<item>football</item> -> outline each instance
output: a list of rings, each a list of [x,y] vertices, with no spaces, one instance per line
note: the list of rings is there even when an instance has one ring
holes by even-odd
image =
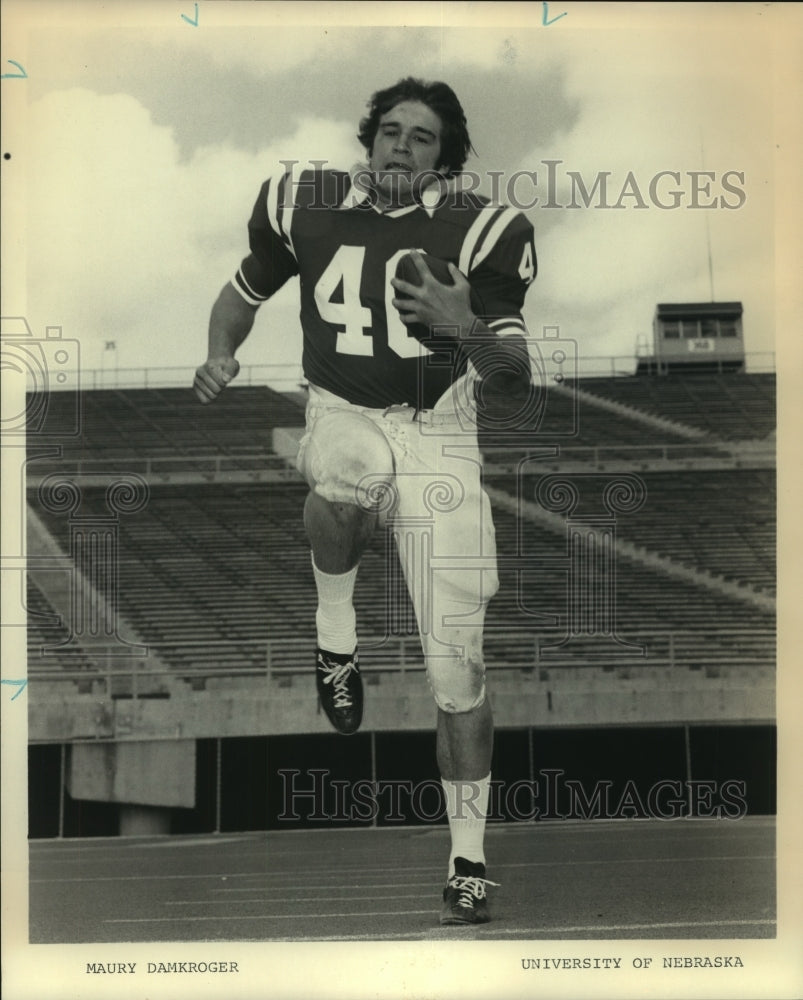
[[[421,252],[420,256],[435,278],[443,284],[450,285],[455,284],[449,271],[447,261],[429,254]],[[421,281],[418,269],[411,254],[407,253],[399,259],[396,269],[396,277],[412,285],[420,285]],[[429,328],[421,324],[411,324],[406,327],[411,335],[420,341],[433,339]],[[478,316],[483,316],[484,308],[482,299],[472,286],[470,299],[472,311]],[[403,293],[396,291],[396,297],[402,299],[406,297]]]

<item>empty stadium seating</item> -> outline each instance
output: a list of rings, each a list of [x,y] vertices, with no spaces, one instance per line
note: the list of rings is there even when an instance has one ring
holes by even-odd
[[[191,460],[200,478],[190,485],[152,486],[148,504],[134,516],[119,515],[121,613],[176,672],[263,671],[269,649],[274,667],[308,667],[308,649],[313,645],[315,593],[301,511],[306,490],[299,481],[248,485],[203,481],[208,464],[287,468],[269,449],[273,428],[303,424],[303,402],[261,386],[231,387],[213,406],[201,407],[189,389],[101,390],[80,395],[80,434],[59,439],[62,455],[32,462],[30,472],[89,470],[135,471],[145,461],[151,470]],[[775,483],[772,469],[714,469],[640,473],[648,499],[639,510],[616,518],[617,537],[691,567],[772,595],[775,582]],[[616,560],[616,636],[646,646],[649,660],[709,664],[773,658],[773,613],[692,582],[672,578],[630,559]],[[558,654],[576,664],[598,661],[601,647],[592,637],[573,635],[567,612],[566,537],[505,508],[495,510],[502,588],[488,611],[487,645],[492,663],[529,667]],[[717,441],[766,435],[774,424],[774,376],[676,375],[584,380],[582,390],[703,429],[715,439],[709,451],[692,444],[697,457],[718,453]],[[421,665],[412,614],[388,537],[381,534],[363,560],[355,598],[363,635],[376,639],[393,632],[395,644],[372,658],[375,668],[392,666],[400,654]],[[570,393],[550,395],[542,431],[561,448],[610,446],[681,449],[689,444],[683,436],[584,400],[577,409]],[[29,646],[42,646],[41,624],[52,609],[31,580]],[[33,489],[28,497],[55,537],[67,545],[70,519],[43,510]],[[103,489],[84,485],[81,516],[105,516]],[[69,418],[69,394],[53,393],[48,402],[48,425]],[[489,473],[488,481],[516,496],[520,483]],[[528,473],[522,487],[531,494],[538,475]]]
[[[265,644],[303,638],[312,648],[315,595],[301,513],[305,489],[301,486],[272,484],[268,486],[155,488],[145,509],[131,519],[120,519],[120,607],[128,620],[171,664],[226,669],[265,668]],[[499,509],[495,513],[502,586],[488,613],[488,638],[500,663],[532,664],[532,637],[553,645],[570,629],[566,608],[567,566],[560,566],[567,546],[559,534]],[[699,587],[667,577],[622,558],[617,563],[616,628],[621,635],[671,633],[688,638],[697,632],[701,656],[722,637],[747,628],[772,633],[772,615]],[[381,535],[363,560],[355,599],[363,635],[377,637],[387,633],[390,620],[411,620],[408,600],[394,575],[389,539]],[[104,513],[103,490],[88,490],[82,512],[87,517]],[[66,542],[68,526],[66,517],[41,512],[54,536]],[[518,552],[522,561],[515,566],[504,559]]]
[[[76,689],[83,694],[92,691],[92,680],[101,670],[102,664],[89,654],[71,637],[69,629],[59,614],[55,611],[39,588],[29,576],[26,582],[26,605],[28,620],[27,640],[29,673],[37,678],[52,677],[58,682],[58,676],[63,671],[68,671],[75,680]]]
[[[775,539],[776,498],[774,470],[761,468],[672,472],[638,472],[646,499],[640,509],[616,517],[617,537],[665,555],[685,565],[721,576],[728,581],[743,581],[764,592],[774,595],[776,578]],[[539,476],[529,472],[520,483],[510,477],[488,476],[488,482],[527,497],[534,497]],[[582,498],[582,474],[574,478]]]
[[[140,471],[142,461],[163,458],[172,460],[191,457],[255,455],[270,450],[272,429],[279,426],[298,426],[303,424],[303,406],[286,395],[264,386],[237,386],[230,389],[210,406],[201,406],[190,388],[82,391],[76,400],[71,393],[53,393],[48,397],[46,418],[40,440],[49,440],[48,431],[68,426],[77,402],[79,427],[76,434],[54,436],[62,450],[61,457],[39,459],[31,470],[39,474],[73,468],[77,462],[115,463],[129,471]]]
[[[48,428],[69,426],[77,401],[79,433],[57,437],[63,453],[58,460],[38,459],[34,471],[62,470],[73,461],[138,460],[223,455],[235,458],[270,451],[272,428],[303,425],[303,405],[300,395],[289,396],[264,386],[233,386],[211,406],[201,406],[189,388],[138,389],[83,391],[76,400],[71,393],[54,393],[49,396],[42,437],[47,440]],[[577,383],[584,393],[625,404],[643,412],[694,427],[721,441],[764,438],[775,428],[775,375],[672,374],[663,376],[584,379]],[[538,439],[565,449],[617,446],[682,449],[690,443],[681,430],[652,428],[632,416],[596,406],[590,398],[575,400],[570,392],[553,392],[548,386]],[[696,444],[695,455],[717,455],[717,448]]]
[[[28,502],[45,553],[32,560],[22,594],[28,614],[30,780],[33,836],[84,835],[92,828],[69,820],[99,806],[113,813],[109,800],[71,799],[69,740],[91,741],[102,754],[109,741],[195,740],[196,809],[179,820],[184,830],[241,829],[242,819],[227,819],[228,802],[253,799],[253,768],[276,767],[275,741],[285,744],[291,759],[315,746],[306,763],[325,768],[344,751],[332,733],[298,739],[326,723],[315,708],[312,658],[316,596],[302,514],[306,488],[287,461],[272,451],[274,428],[303,426],[303,397],[260,386],[231,386],[213,406],[201,407],[188,387],[53,393],[40,434],[29,435]],[[655,748],[675,724],[676,763],[690,775],[708,777],[721,749],[700,754],[693,731],[695,721],[714,743],[729,728],[751,749],[750,733],[773,718],[775,550],[774,376],[674,374],[581,380],[579,399],[564,391],[549,394],[537,443],[555,447],[556,462],[519,465],[523,455],[484,430],[486,482],[493,502],[501,588],[488,609],[484,642],[498,732],[518,739],[518,752],[497,752],[501,766],[529,757],[531,771],[551,732],[561,736],[558,767],[595,753],[595,726],[612,746],[635,729],[639,749],[620,765],[628,777],[640,754],[660,769],[669,765]],[[426,744],[426,768],[434,767],[432,723],[417,627],[390,536],[380,531],[362,560],[355,595],[364,672],[374,716],[350,748],[365,773],[376,773],[383,736],[396,740],[394,753],[405,767]],[[115,660],[72,634],[69,587],[47,580],[47,556],[64,566],[52,539],[68,554],[80,531],[97,523],[117,544],[113,600],[125,636],[148,647],[149,657]],[[546,474],[592,477],[596,486],[579,490],[578,523],[612,526],[596,487],[610,475],[611,459],[641,481],[645,503],[614,518],[619,548],[612,561],[589,559],[578,577],[564,514],[534,513],[539,479]],[[139,473],[148,481],[147,503],[132,513],[107,506],[105,484],[122,473]],[[53,472],[75,481],[82,497],[79,508],[59,513],[42,505],[40,482]],[[728,778],[759,774],[758,788],[773,776],[772,742],[736,767],[730,750],[721,751]],[[745,461],[738,443],[753,440]],[[626,406],[600,406],[594,396]],[[47,769],[35,763],[50,750]]]
[[[674,372],[664,375],[581,380],[581,387],[591,393],[637,408],[653,415],[674,420],[705,431],[715,438],[730,441],[766,438],[776,427],[776,382],[774,374],[707,373],[694,374]]]

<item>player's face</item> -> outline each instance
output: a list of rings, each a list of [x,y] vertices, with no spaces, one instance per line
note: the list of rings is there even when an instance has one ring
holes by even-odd
[[[396,204],[400,205],[411,204],[421,189],[436,180],[435,169],[441,167],[441,140],[442,124],[439,116],[424,104],[417,101],[403,101],[381,116],[369,161],[370,168],[374,174],[376,188],[381,200],[387,205]]]

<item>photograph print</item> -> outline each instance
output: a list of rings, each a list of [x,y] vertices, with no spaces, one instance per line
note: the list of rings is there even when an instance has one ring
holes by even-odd
[[[21,767],[4,827],[27,914],[4,943],[18,997],[28,996],[31,955],[43,945],[64,977],[41,995],[109,988],[139,996],[207,988],[209,995],[251,995],[269,971],[285,995],[360,995],[392,964],[383,996],[413,988],[451,997],[460,978],[497,965],[503,996],[686,989],[697,980],[720,995],[794,996],[782,922],[784,881],[776,856],[778,777],[777,594],[778,415],[776,386],[786,311],[778,297],[777,126],[786,109],[776,82],[783,30],[800,35],[796,13],[752,5],[694,5],[699,24],[653,3],[602,11],[592,5],[413,6],[385,5],[360,24],[349,5],[135,4],[124,26],[95,2],[31,20],[17,4],[3,14],[19,44],[4,62],[4,180],[16,195],[4,246],[25,245],[3,296],[4,505],[20,536],[4,553],[4,713]],[[360,985],[281,959],[294,944],[328,957]],[[436,970],[419,945],[434,942]]]

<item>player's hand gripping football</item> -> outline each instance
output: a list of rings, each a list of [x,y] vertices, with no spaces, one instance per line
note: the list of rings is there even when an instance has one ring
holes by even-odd
[[[194,391],[201,403],[206,404],[212,402],[238,373],[240,368],[239,362],[233,357],[209,358],[203,365],[199,366],[196,370],[193,386]]]
[[[394,297],[391,302],[399,311],[401,321],[407,325],[419,324],[426,328],[443,327],[442,333],[460,338],[468,336],[478,317],[472,309],[470,284],[460,270],[450,262],[446,265],[453,284],[446,284],[435,277],[418,251],[412,250],[410,255],[418,272],[420,283],[414,284],[395,277],[391,281],[391,285],[402,297]]]

